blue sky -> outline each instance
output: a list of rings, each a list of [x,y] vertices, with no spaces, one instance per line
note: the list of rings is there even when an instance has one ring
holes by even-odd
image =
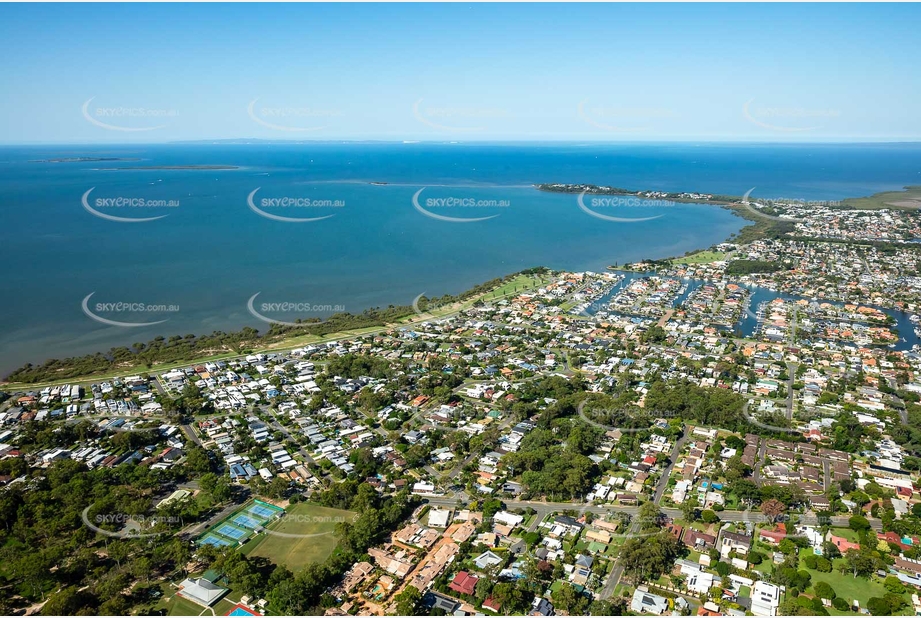
[[[1,4],[0,15],[3,96],[0,100],[0,143],[124,143],[233,138],[349,140],[588,140],[891,141],[920,140],[921,59],[921,6],[914,4],[567,4],[339,4],[333,5]]]

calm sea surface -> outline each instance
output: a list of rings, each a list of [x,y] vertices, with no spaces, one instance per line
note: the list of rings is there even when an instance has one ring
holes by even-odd
[[[170,335],[267,326],[248,311],[247,300],[259,292],[253,307],[272,318],[284,321],[409,302],[422,292],[430,296],[460,292],[480,282],[531,266],[600,271],[611,263],[676,255],[722,241],[745,225],[745,221],[716,206],[674,204],[598,206],[591,210],[611,217],[655,219],[628,223],[607,221],[582,212],[574,196],[540,193],[530,185],[546,182],[607,184],[626,188],[741,194],[755,186],[752,196],[835,200],[921,183],[921,145],[588,145],[362,144],[0,147],[0,258],[4,267],[0,338],[0,375],[26,363],[86,353]],[[90,293],[87,309],[103,319],[129,323],[165,321],[154,325],[130,328],[105,324],[87,317],[81,304]],[[32,161],[68,157],[113,157],[139,160],[45,163]],[[143,166],[230,165],[236,170],[136,169]],[[83,202],[95,211],[116,218],[166,217],[147,222],[124,222],[93,215]],[[321,220],[289,223],[270,216],[288,218]],[[139,206],[140,199],[168,204]],[[491,218],[477,222],[438,219]]]

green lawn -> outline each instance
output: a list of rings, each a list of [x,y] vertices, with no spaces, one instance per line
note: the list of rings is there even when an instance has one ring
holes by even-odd
[[[767,575],[771,573],[773,564],[771,554],[768,554],[763,561],[759,564],[752,567],[753,570]]]
[[[835,535],[843,538],[851,542],[859,543],[859,536],[856,531],[854,531],[848,528],[832,528],[831,533]]]
[[[723,252],[710,251],[706,250],[672,260],[672,264],[696,264],[709,263],[722,260],[727,254]]]
[[[265,533],[259,535],[247,543],[243,548],[244,553],[250,556],[259,556],[267,558],[276,564],[283,565],[295,572],[310,564],[324,561],[333,551],[338,541],[334,532],[337,524],[342,521],[354,521],[356,514],[348,511],[330,508],[304,503],[300,503],[289,508],[285,517],[271,524]],[[281,536],[281,534],[303,536]]]
[[[621,546],[626,542],[626,538],[623,536],[615,536],[612,541],[608,546],[604,553],[604,555],[610,558],[616,557],[619,553]]]
[[[537,515],[536,513],[532,514],[526,514],[523,522],[521,526],[524,530],[528,530],[533,522]]]
[[[885,588],[874,575],[870,580],[860,577],[855,578],[850,574],[843,574],[836,569],[845,561],[841,558],[835,559],[833,571],[829,573],[823,573],[806,567],[803,561],[805,557],[812,554],[812,550],[801,550],[799,568],[808,572],[811,576],[811,581],[813,585],[821,581],[828,583],[835,591],[838,597],[842,597],[849,601],[856,600],[860,602],[861,607],[865,607],[870,597],[882,597],[888,592]],[[910,604],[910,596],[906,594],[906,601]]]
[[[215,616],[223,616],[228,614],[234,607],[238,603],[241,596],[240,594],[234,594],[233,590],[213,606]]]
[[[482,300],[493,300],[505,296],[511,295],[517,292],[523,292],[529,290],[534,290],[540,287],[546,282],[552,279],[548,277],[518,275],[510,281],[503,284],[486,294],[482,296]]]
[[[811,574],[813,584],[823,581],[831,585],[839,597],[843,597],[849,601],[856,599],[860,602],[861,607],[866,607],[869,598],[876,596],[881,597],[887,593],[886,589],[879,583],[875,581],[869,581],[860,577],[855,578],[851,575],[838,572],[824,573],[808,569],[803,565],[800,566]]]
[[[195,603],[179,596],[173,590],[173,596],[166,603],[166,608],[169,616],[197,616],[206,610],[208,615],[212,615],[210,611]]]

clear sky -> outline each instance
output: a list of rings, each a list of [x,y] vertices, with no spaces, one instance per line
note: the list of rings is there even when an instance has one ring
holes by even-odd
[[[921,6],[914,4],[779,4],[370,4],[226,4],[59,4],[0,5],[0,84],[0,143],[121,143],[233,138],[351,140],[729,140],[756,141],[921,140]]]

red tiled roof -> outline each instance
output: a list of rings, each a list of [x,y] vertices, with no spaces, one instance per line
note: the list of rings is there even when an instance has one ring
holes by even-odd
[[[478,578],[465,571],[460,571],[449,585],[449,588],[455,591],[463,594],[472,595],[475,593],[475,588],[478,581]]]
[[[860,549],[859,543],[854,543],[847,540],[841,537],[836,536],[832,535],[829,540],[843,553],[851,549]]]

